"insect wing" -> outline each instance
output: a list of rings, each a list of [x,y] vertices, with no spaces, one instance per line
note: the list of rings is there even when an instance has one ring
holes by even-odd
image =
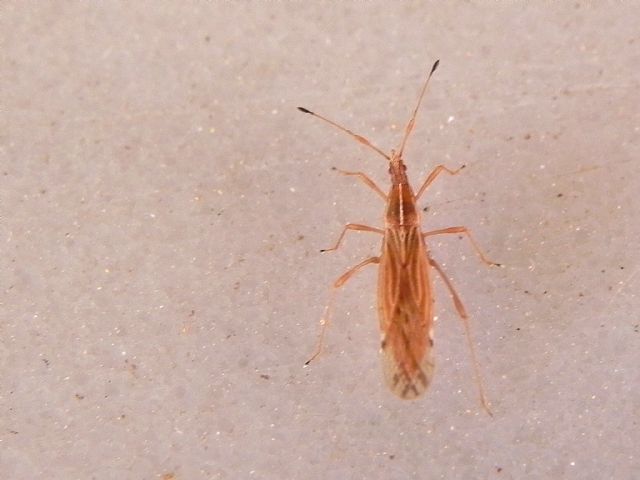
[[[432,352],[432,311],[433,305],[429,272],[428,258],[420,230],[416,227],[401,227],[386,230],[379,270],[378,303],[382,341],[381,345],[384,377],[390,389],[401,398],[410,399],[418,397],[426,390],[432,379],[434,367]]]

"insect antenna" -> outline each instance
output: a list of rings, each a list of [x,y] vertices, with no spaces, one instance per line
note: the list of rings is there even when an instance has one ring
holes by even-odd
[[[322,120],[328,123],[338,129],[349,135],[361,144],[370,148],[385,158],[385,159],[390,160],[390,157],[383,151],[379,148],[372,144],[369,140],[362,136],[357,134],[346,128],[324,117],[305,108],[301,107],[297,107],[299,111],[309,114]]]
[[[415,120],[423,98],[428,86],[430,80],[433,74],[437,68],[439,64],[439,60],[437,60],[432,67],[430,72],[424,84],[422,89],[416,106],[413,112],[412,116],[407,125],[405,129],[405,134],[399,149],[398,157],[401,158],[407,141],[415,125]]]

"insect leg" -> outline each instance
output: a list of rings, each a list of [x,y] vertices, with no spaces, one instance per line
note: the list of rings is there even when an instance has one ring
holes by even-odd
[[[480,399],[482,406],[489,415],[493,416],[488,404],[485,394],[482,376],[480,370],[479,364],[476,356],[475,349],[471,334],[468,315],[456,291],[440,265],[433,259],[429,257],[429,264],[434,267],[446,285],[451,295],[457,311],[463,323],[473,366],[476,382],[478,386]]]
[[[374,181],[370,179],[367,175],[361,172],[357,172],[345,171],[335,168],[338,172],[346,176],[356,176],[364,183],[376,192],[380,196],[387,202],[387,195],[383,192],[381,188],[376,185]]]
[[[326,252],[333,251],[337,250],[340,246],[346,233],[348,230],[363,231],[371,232],[380,234],[384,234],[384,230],[382,229],[371,227],[366,225],[356,224],[352,224],[350,223],[345,226],[334,247],[326,249],[322,249],[321,252]]]
[[[467,236],[477,254],[484,263],[490,266],[502,266],[501,264],[488,260],[485,256],[478,244],[475,240],[469,229],[463,226],[459,226],[455,227],[451,227],[422,233],[423,238],[430,236],[444,234],[459,234],[461,233]]]
[[[451,175],[455,175],[459,173],[466,166],[464,165],[455,170],[452,170],[442,165],[438,165],[433,169],[417,192],[415,196],[416,201],[420,198],[423,193],[438,176],[438,175],[444,171]]]
[[[337,290],[349,280],[354,275],[368,265],[373,264],[378,264],[380,261],[380,257],[370,257],[356,265],[343,274],[334,282],[329,303],[325,309],[321,323],[322,328],[319,337],[316,349],[312,356],[305,363],[306,366],[317,357],[321,353],[326,330],[329,324]]]

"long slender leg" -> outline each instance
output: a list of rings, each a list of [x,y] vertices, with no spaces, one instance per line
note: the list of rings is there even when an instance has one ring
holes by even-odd
[[[333,247],[326,249],[322,249],[321,252],[328,252],[337,250],[340,246],[347,231],[350,230],[371,232],[380,234],[384,234],[384,230],[378,228],[372,227],[365,225],[348,223],[343,229],[336,243]]]
[[[357,172],[345,171],[335,168],[335,170],[344,175],[349,176],[356,176],[364,183],[376,192],[380,196],[387,202],[387,196],[378,185],[366,175],[362,172]]]
[[[380,257],[370,257],[356,265],[343,274],[334,282],[329,303],[328,303],[320,323],[322,327],[320,332],[316,349],[312,356],[305,363],[306,366],[317,357],[321,353],[326,330],[329,324],[337,291],[344,284],[354,275],[366,266],[372,264],[378,264],[380,261]]]
[[[442,165],[438,165],[433,169],[417,192],[415,196],[416,201],[420,198],[423,193],[438,176],[441,172],[446,172],[451,175],[455,175],[459,173],[466,166],[464,165],[455,170],[452,170]]]
[[[446,285],[452,297],[456,309],[463,323],[470,353],[476,380],[478,387],[480,399],[482,406],[489,415],[494,416],[489,408],[487,399],[485,393],[484,385],[471,334],[468,315],[456,291],[440,265],[433,259],[429,257],[429,264],[434,267]]]
[[[469,229],[463,226],[457,226],[455,227],[451,227],[422,233],[423,238],[430,236],[438,235],[443,234],[463,234],[467,236],[477,254],[484,263],[490,266],[503,266],[499,263],[493,262],[487,259],[478,244],[475,240]]]

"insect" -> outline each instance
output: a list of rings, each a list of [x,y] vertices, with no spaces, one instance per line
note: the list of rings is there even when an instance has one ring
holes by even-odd
[[[414,128],[417,114],[431,78],[439,64],[439,60],[434,63],[420,92],[416,106],[406,127],[399,148],[387,154],[367,139],[328,119],[305,108],[297,107],[301,111],[318,118],[347,134],[366,147],[373,150],[388,161],[391,186],[388,195],[364,173],[338,170],[342,174],[356,177],[380,196],[387,203],[383,229],[352,223],[345,225],[335,245],[322,252],[335,251],[340,247],[347,231],[362,231],[383,235],[381,255],[365,259],[340,276],[333,285],[332,295],[322,320],[322,328],[316,351],[306,364],[310,363],[321,351],[336,292],[354,275],[369,265],[378,265],[378,308],[381,337],[381,349],[384,379],[392,392],[404,399],[414,399],[423,394],[431,382],[434,373],[433,344],[434,302],[432,280],[432,268],[439,274],[449,291],[456,309],[463,322],[481,402],[484,409],[491,415],[486,397],[471,335],[467,313],[458,295],[441,267],[431,256],[425,241],[427,237],[446,234],[465,235],[482,261],[489,265],[501,266],[486,258],[470,231],[464,225],[423,232],[421,228],[419,211],[416,205],[422,195],[442,172],[455,176],[465,165],[453,170],[439,164],[432,170],[415,194],[408,180],[403,154],[408,139]]]

